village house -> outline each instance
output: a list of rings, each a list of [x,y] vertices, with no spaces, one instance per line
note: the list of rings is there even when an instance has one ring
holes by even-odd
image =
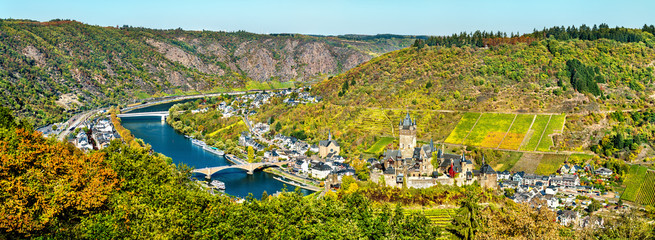
[[[596,169],[594,173],[603,177],[608,177],[612,175],[613,173],[613,171],[607,168],[601,167],[601,168]]]
[[[577,175],[570,175],[566,174],[568,175],[556,176],[552,177],[551,176],[549,185],[551,186],[564,187],[575,187],[579,185],[580,181]]]

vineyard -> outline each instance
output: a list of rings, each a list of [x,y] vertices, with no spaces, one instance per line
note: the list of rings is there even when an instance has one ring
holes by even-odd
[[[446,228],[451,222],[456,213],[455,214],[456,209],[429,209],[425,210],[410,210],[403,212],[406,214],[410,214],[416,212],[422,212],[431,222],[437,226],[442,229],[442,233],[444,236],[450,236],[449,232],[445,231]],[[444,238],[447,239],[449,238]]]
[[[624,182],[626,186],[626,188],[621,196],[621,200],[622,199],[630,201],[635,201],[638,193],[643,183],[645,183],[645,177],[647,172],[647,168],[642,166],[636,165],[632,165],[630,168],[628,173]],[[648,183],[652,185],[652,181]]]
[[[554,144],[552,139],[552,135],[561,132],[565,121],[565,115],[545,115],[523,114],[483,113],[466,113],[445,141],[447,143],[493,148],[515,150],[548,152]]]
[[[639,189],[636,194],[635,202],[640,204],[647,205],[655,206],[655,171],[649,170],[646,174],[642,183]]]

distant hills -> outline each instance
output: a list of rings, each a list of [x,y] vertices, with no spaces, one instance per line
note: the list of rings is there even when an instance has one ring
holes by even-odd
[[[338,74],[381,54],[411,45],[414,39],[410,36],[387,35],[360,37],[319,37],[294,34],[280,34],[266,35],[243,32],[225,32],[170,30],[157,30],[125,26],[121,27],[99,27],[68,20],[55,20],[47,22],[38,22],[27,20],[0,20],[0,90],[3,94],[0,105],[10,107],[20,116],[34,117],[37,124],[58,121],[66,116],[66,110],[71,112],[148,97],[189,92],[288,86],[283,82],[294,81],[304,82],[322,76]]]

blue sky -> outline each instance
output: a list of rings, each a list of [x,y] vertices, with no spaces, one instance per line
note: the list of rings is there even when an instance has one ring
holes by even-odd
[[[387,33],[421,35],[442,35],[466,31],[482,30],[526,33],[544,27],[607,23],[611,26],[641,27],[644,23],[655,24],[655,1],[628,1],[524,0],[485,1],[479,0],[443,1],[413,0],[396,1],[350,0],[291,0],[283,1],[261,0],[210,1],[190,0],[147,0],[88,0],[84,1],[50,0],[0,0],[0,18],[29,19],[44,21],[57,18],[72,19],[94,25],[106,26],[127,25],[162,29],[181,28],[189,30],[220,30],[229,31],[244,30],[257,33],[294,33],[331,35],[352,33],[361,34]]]

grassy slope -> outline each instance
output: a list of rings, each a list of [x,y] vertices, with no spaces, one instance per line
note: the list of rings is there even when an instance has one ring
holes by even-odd
[[[397,139],[393,137],[381,137],[378,141],[374,143],[371,147],[366,150],[365,153],[368,153],[378,155],[382,153],[387,145],[388,145],[392,143]]]

